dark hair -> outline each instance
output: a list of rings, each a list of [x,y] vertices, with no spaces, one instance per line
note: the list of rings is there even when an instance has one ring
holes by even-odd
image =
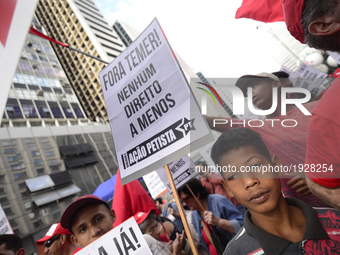
[[[280,80],[283,79],[289,78],[289,74],[283,71],[276,71],[278,72],[273,72],[272,74],[278,77]]]
[[[159,197],[154,200],[155,204],[157,200],[160,204],[163,204],[163,200],[162,197]]]
[[[14,252],[15,254],[19,249],[23,248],[23,243],[21,239],[21,238],[14,234],[3,234],[5,235],[0,235],[0,245],[4,244],[4,242],[6,246],[6,250],[10,250]]]
[[[259,133],[255,131],[248,128],[233,128],[229,130],[224,132],[223,132],[214,144],[211,151],[211,157],[216,165],[218,164],[224,155],[230,151],[240,149],[238,148],[244,147],[249,145],[253,147],[257,152],[263,155],[271,162],[270,154],[268,150]]]
[[[149,224],[152,220],[153,222],[153,220],[158,221],[158,218],[156,214],[152,212],[150,212],[150,213],[147,217],[143,222],[139,224],[139,227],[142,233],[145,234],[146,228]]]
[[[338,37],[339,37],[338,33],[332,34],[333,35],[318,36],[310,34],[308,27],[313,21],[326,15],[332,16],[337,8],[338,4],[337,0],[305,0],[304,9],[302,13],[302,17],[301,21],[305,37],[305,42],[311,47],[325,50],[338,51],[340,48],[340,43]]]
[[[193,193],[197,198],[199,192],[200,196],[199,199],[203,199],[207,197],[208,197],[209,193],[207,189],[204,187],[202,185],[201,181],[195,178],[190,180],[186,183],[189,186]],[[184,185],[178,189],[178,193],[180,194],[182,192],[191,196],[193,196],[186,185]]]

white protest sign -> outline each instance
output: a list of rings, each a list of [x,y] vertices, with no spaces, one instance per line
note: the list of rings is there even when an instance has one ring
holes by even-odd
[[[1,206],[0,204],[0,232],[1,236],[3,234],[14,234],[14,233],[9,222],[8,221],[4,211]]]
[[[1,89],[0,98],[0,120],[1,122],[11,83],[25,39],[29,30],[33,16],[37,1],[38,0],[2,0],[0,3],[0,20],[1,24],[0,35],[0,75],[1,79],[0,84]]]
[[[154,171],[144,176],[143,177],[145,183],[153,199],[154,199],[164,194],[167,190],[167,189],[162,181],[158,175],[156,171]]]
[[[325,88],[323,85],[328,82],[327,81],[326,79],[329,75],[311,66],[307,65],[303,63],[298,68],[294,73],[290,70],[286,68],[282,67],[281,70],[286,72],[290,74],[289,78],[292,82],[294,87],[300,87],[308,89],[311,93],[314,98],[317,98]]]
[[[201,114],[198,106],[191,92],[186,79],[170,46],[156,18],[141,35],[122,53],[108,66],[100,72],[101,83],[108,114],[120,171],[122,184],[125,184],[167,164],[211,141],[212,137],[210,130]]]
[[[176,188],[177,189],[179,188],[191,179],[198,175],[200,173],[195,171],[195,165],[188,155],[183,157],[169,164],[169,168],[171,172]],[[173,193],[169,181],[167,177],[166,171],[163,166],[162,168],[158,169],[157,172],[160,178],[168,189],[170,193]]]
[[[133,255],[135,254],[152,255],[152,254],[134,218],[132,217],[127,220],[112,230],[108,232],[90,244],[79,251],[76,255],[122,255]]]

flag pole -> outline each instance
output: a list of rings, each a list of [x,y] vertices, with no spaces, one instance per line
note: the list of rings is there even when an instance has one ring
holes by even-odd
[[[37,30],[33,27],[31,25],[29,32],[30,33],[40,37],[47,40],[51,42],[59,45],[69,49],[85,55],[92,58],[97,60],[106,64],[110,64],[109,63],[99,58],[84,52],[70,46],[64,43],[58,41],[44,34]]]
[[[194,241],[188,224],[179,196],[170,170],[168,164],[164,166],[168,177],[171,188],[173,192],[174,197],[179,211],[180,216],[184,226],[185,232],[188,238],[192,251],[193,255],[198,255],[198,252],[194,243]]]

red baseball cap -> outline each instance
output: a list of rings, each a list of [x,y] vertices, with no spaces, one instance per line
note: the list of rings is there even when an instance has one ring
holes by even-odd
[[[139,225],[148,217],[150,213],[155,213],[156,215],[156,210],[154,209],[152,209],[147,212],[148,213],[142,212],[137,212],[134,216],[135,219],[138,225]]]
[[[110,207],[107,202],[96,196],[91,194],[89,194],[78,198],[72,203],[67,207],[62,216],[60,222],[61,226],[71,231],[71,220],[75,213],[83,207],[87,205],[98,203],[105,204],[110,211]]]
[[[45,241],[49,240],[50,239],[56,235],[63,235],[61,234],[71,235],[71,234],[68,229],[63,228],[60,224],[61,223],[54,223],[49,229],[43,238],[42,238],[37,241],[36,242],[37,245],[41,245],[45,243]]]
[[[301,19],[302,21],[302,13],[304,8],[305,0],[283,0],[282,7],[283,5],[283,12],[286,25],[288,30],[293,37],[302,43],[306,43],[304,41],[305,37],[303,29]]]

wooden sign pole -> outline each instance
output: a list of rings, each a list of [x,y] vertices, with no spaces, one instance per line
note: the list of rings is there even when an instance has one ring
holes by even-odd
[[[171,172],[168,165],[165,165],[166,172],[170,183],[171,188],[173,192],[173,195],[175,199],[179,212],[180,216],[184,226],[185,232],[188,238],[192,251],[193,255],[198,255],[198,252],[194,243],[194,242],[188,223],[182,206],[180,198],[175,185],[174,182]]]

